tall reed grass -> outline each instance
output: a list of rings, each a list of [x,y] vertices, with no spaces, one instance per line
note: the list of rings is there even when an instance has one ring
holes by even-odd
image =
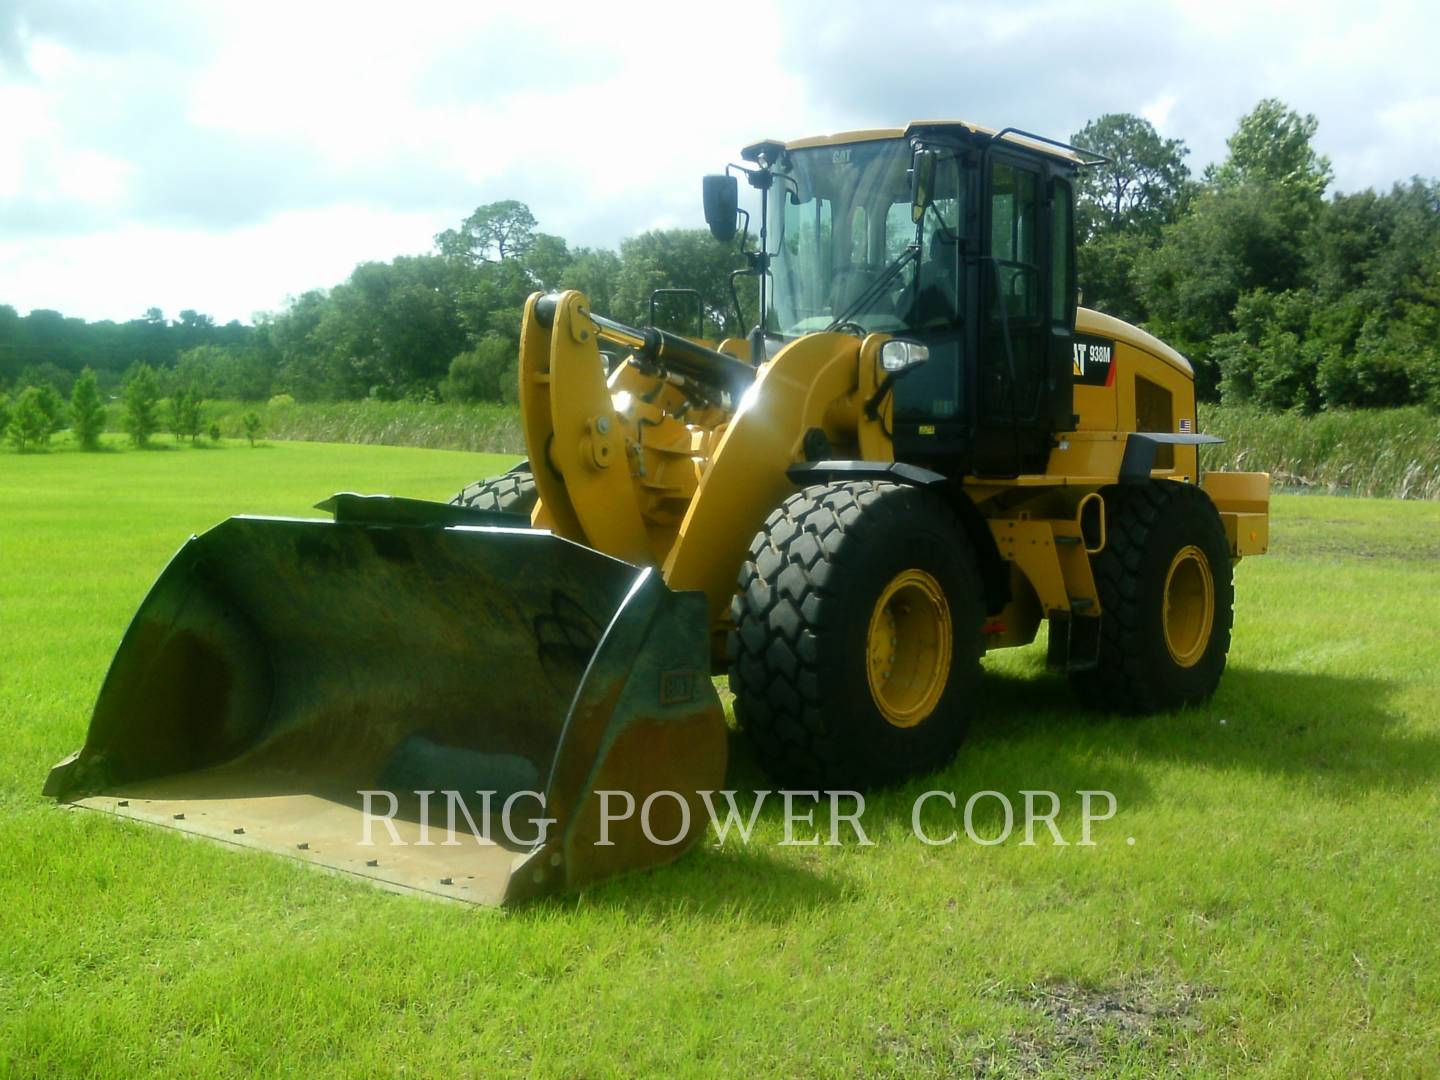
[[[1200,406],[1200,430],[1225,438],[1225,445],[1206,448],[1201,459],[1205,467],[1269,472],[1276,486],[1331,493],[1410,499],[1440,499],[1440,417],[1419,408],[1327,412],[1312,416],[1266,412],[1247,406]]]
[[[252,410],[261,415],[263,439],[410,446],[494,453],[521,454],[525,453],[517,408],[495,404],[389,402],[365,400],[328,403],[295,403],[253,404],[234,402],[211,402],[206,405],[207,422],[216,421],[225,437],[243,437],[243,417]]]
[[[1440,499],[1440,417],[1417,408],[1328,412],[1313,416],[1269,412],[1242,406],[1201,405],[1200,429],[1226,439],[1224,445],[1205,448],[1202,459],[1206,468],[1268,471],[1279,487],[1323,492],[1408,499]],[[260,414],[265,439],[412,446],[522,455],[525,451],[517,408],[495,404],[434,404],[368,401],[258,404],[222,401],[205,404],[206,424],[216,421],[225,437],[243,437],[243,417],[252,410]],[[120,430],[119,408],[111,405],[110,429]]]

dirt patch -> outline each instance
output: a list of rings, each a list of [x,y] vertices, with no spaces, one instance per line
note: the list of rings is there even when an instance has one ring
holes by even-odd
[[[1127,1064],[1162,1074],[1183,1071],[1190,1063],[1186,1046],[1203,1033],[1198,1006],[1214,992],[1188,984],[1140,978],[1117,986],[1092,988],[1072,983],[1054,983],[1009,995],[1043,1018],[1035,1027],[1015,1032],[1008,1041],[971,1058],[968,1066],[975,1077],[1104,1076]]]
[[[877,1072],[884,1075],[998,1078],[1064,1077],[1105,1077],[1128,1068],[1147,1076],[1188,1072],[1196,1064],[1189,1049],[1206,1031],[1199,1017],[1201,1003],[1215,995],[1213,990],[1150,976],[1112,986],[1095,988],[1065,981],[1017,990],[989,986],[982,994],[1034,1013],[1034,1023],[1019,1022],[1009,1034],[996,1040],[948,1025],[949,1013],[937,1011],[914,1017],[900,1030],[882,1024],[876,1032],[874,1047],[887,1064]]]

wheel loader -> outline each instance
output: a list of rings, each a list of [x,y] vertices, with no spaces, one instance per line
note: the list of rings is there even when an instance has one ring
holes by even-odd
[[[915,122],[906,127],[754,145],[702,187],[710,231],[746,254],[730,293],[739,320],[739,282],[755,283],[755,327],[719,341],[609,319],[576,290],[529,297],[519,341],[519,396],[528,461],[506,475],[469,486],[450,504],[342,493],[320,504],[334,520],[236,517],[185,543],[145,599],[111,663],[83,748],[52,770],[45,790],[62,802],[275,852],[400,890],[492,905],[562,891],[675,858],[702,837],[726,770],[727,724],[713,676],[728,675],[737,727],[774,781],[791,789],[867,789],[943,767],[984,702],[980,663],[987,650],[1030,644],[1045,623],[1049,666],[1069,676],[1079,703],[1103,710],[1153,713],[1205,701],[1222,675],[1232,630],[1232,564],[1268,548],[1268,476],[1202,471],[1192,368],[1182,355],[1142,330],[1076,304],[1074,181],[1093,156],[1038,135],[959,122]],[[742,178],[759,200],[757,229],[738,204]]]

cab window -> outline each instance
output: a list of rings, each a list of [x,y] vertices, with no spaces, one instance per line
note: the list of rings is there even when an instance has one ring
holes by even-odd
[[[990,218],[990,251],[998,270],[998,289],[992,314],[998,318],[1001,313],[999,305],[1004,303],[1004,314],[1011,319],[1039,316],[1038,213],[1038,178],[1035,173],[997,161],[992,172]]]

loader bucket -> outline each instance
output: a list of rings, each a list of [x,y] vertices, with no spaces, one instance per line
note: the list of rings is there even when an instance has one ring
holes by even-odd
[[[60,800],[236,845],[265,849],[395,889],[490,905],[579,888],[592,881],[674,859],[700,837],[709,818],[697,792],[723,786],[727,734],[709,670],[705,597],[668,590],[658,575],[500,516],[408,500],[338,496],[326,503],[335,521],[235,517],[184,544],[143,601],[104,680],[83,749],[52,769],[44,791]]]

